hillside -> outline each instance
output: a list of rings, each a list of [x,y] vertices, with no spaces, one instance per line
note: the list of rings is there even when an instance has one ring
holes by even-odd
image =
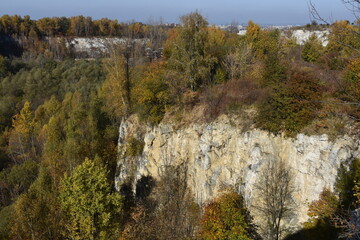
[[[360,132],[360,90],[359,25],[340,20],[326,27],[326,40],[322,33],[296,29],[292,32],[282,32],[276,29],[264,29],[250,20],[245,35],[240,35],[212,26],[198,11],[181,16],[179,25],[124,23],[107,19],[94,20],[81,16],[32,20],[28,17],[2,15],[0,22],[0,239],[210,239],[333,239],[355,233],[353,212],[359,210],[360,186],[359,140]]]

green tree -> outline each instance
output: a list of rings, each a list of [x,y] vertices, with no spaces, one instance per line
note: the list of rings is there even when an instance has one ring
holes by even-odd
[[[0,209],[0,238],[1,240],[5,240],[10,239],[11,223],[13,211],[13,205],[9,205],[11,206],[7,206]]]
[[[232,192],[227,192],[222,195],[206,205],[204,210],[204,214],[201,220],[201,229],[199,234],[199,238],[205,240],[248,240],[252,238],[251,234],[250,234],[253,229],[250,229],[251,225],[252,225],[249,218],[248,213],[244,205],[242,197],[238,193]]]
[[[84,163],[75,168],[71,176],[66,176],[61,183],[60,197],[63,210],[67,218],[66,228],[68,233],[67,237],[80,240],[93,239],[111,239],[116,235],[120,223],[118,217],[121,212],[122,206],[122,199],[120,195],[112,192],[107,179],[107,172],[103,166],[97,166],[93,160],[85,159]]]
[[[28,189],[35,180],[37,178],[38,172],[38,166],[36,162],[29,160],[27,160],[22,163],[17,165],[13,166],[10,171],[7,175],[7,181],[9,185],[11,196],[14,200],[15,199],[22,193],[28,190]]]
[[[168,90],[168,86],[165,80],[165,73],[164,64],[161,62],[153,62],[149,67],[147,71],[139,84],[136,86],[134,91],[138,105],[138,112],[140,113],[140,117],[152,123],[156,124],[160,122],[165,113],[165,108],[168,103],[170,98]]]
[[[279,82],[272,84],[268,95],[259,105],[259,112],[257,118],[259,127],[270,131],[276,133],[283,131],[290,135],[297,133],[316,116],[316,112],[321,106],[320,101],[322,97],[322,89],[318,79],[312,74],[302,69],[293,69],[288,72],[286,78]]]
[[[339,194],[339,199],[340,203],[344,209],[353,209],[356,207],[354,203],[355,203],[357,199],[353,191],[356,186],[356,183],[360,182],[360,160],[358,159],[354,159],[348,167],[342,164],[338,171],[337,181],[335,186],[336,190]]]
[[[208,42],[209,35],[208,34],[208,22],[197,11],[181,17],[181,25],[176,32],[175,38],[169,38],[166,44],[165,55],[168,60],[168,65],[169,69],[176,72],[185,84],[193,90],[196,90],[209,80],[212,67],[217,60],[207,52],[206,46]]]
[[[44,126],[43,130],[45,134],[46,140],[44,144],[43,155],[43,164],[48,167],[50,176],[53,178],[53,182],[57,184],[60,178],[64,173],[66,168],[64,158],[63,160],[64,143],[62,137],[62,125],[60,119],[56,117],[51,117],[48,124]]]
[[[292,134],[300,132],[303,127],[304,127],[316,117],[316,112],[320,109],[321,105],[320,102],[322,98],[322,87],[318,78],[313,74],[304,70],[300,69],[293,69],[289,74],[286,84],[287,94],[288,101],[285,107],[285,116],[284,127],[288,134]]]
[[[2,56],[0,56],[0,76],[1,78],[6,76],[7,74],[8,76],[9,70],[8,68],[9,68],[7,59]]]
[[[273,30],[271,31],[261,31],[261,38],[254,47],[254,50],[258,59],[263,59],[264,66],[264,70],[262,82],[261,82],[263,86],[277,86],[286,79],[286,63],[282,60],[283,54],[282,46],[280,40],[280,32],[277,30]]]
[[[303,47],[302,53],[302,57],[304,61],[312,63],[315,63],[319,61],[319,59],[323,52],[323,47],[321,41],[317,38],[318,37],[314,34],[310,36],[310,37],[305,43]]]
[[[31,186],[27,192],[19,196],[19,197],[14,204],[14,209],[12,218],[11,235],[16,239],[48,240],[53,239],[62,239],[60,234],[63,230],[62,214],[61,214],[59,201],[57,192],[53,182],[52,183],[51,178],[47,172],[46,168],[41,168],[37,179]]]

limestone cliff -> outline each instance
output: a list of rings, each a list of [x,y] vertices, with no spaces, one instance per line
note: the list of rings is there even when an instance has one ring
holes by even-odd
[[[141,156],[135,158],[120,157],[118,165],[118,174],[116,178],[117,187],[128,177],[133,176],[134,182],[142,176],[149,176],[158,177],[161,166],[171,164],[175,165],[185,161],[188,165],[188,183],[199,203],[203,203],[214,197],[226,186],[236,187],[238,191],[242,192],[251,211],[252,202],[258,197],[254,194],[253,187],[264,162],[275,158],[284,160],[294,172],[296,189],[294,196],[297,206],[295,215],[290,224],[298,226],[307,219],[307,211],[308,203],[318,198],[319,194],[324,187],[332,189],[336,179],[337,171],[341,163],[349,161],[359,155],[359,140],[345,135],[330,141],[327,135],[315,136],[307,136],[299,133],[295,138],[288,138],[280,135],[276,136],[265,131],[254,129],[244,131],[237,125],[232,123],[228,117],[224,116],[209,124],[199,123],[177,129],[171,124],[161,124],[155,127],[144,127],[140,132],[138,122],[134,118],[122,123],[120,127],[119,150],[121,157],[125,147],[125,140],[127,136],[142,137],[145,144]]]

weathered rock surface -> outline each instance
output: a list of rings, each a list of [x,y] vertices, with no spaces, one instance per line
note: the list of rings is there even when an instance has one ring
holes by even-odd
[[[312,35],[314,35],[319,39],[323,46],[326,46],[328,43],[328,36],[330,33],[330,31],[328,30],[318,31],[300,30],[294,30],[292,33],[292,37],[294,37],[299,45],[303,45]]]
[[[81,37],[77,37],[73,38],[68,38],[66,44],[67,48],[71,49],[74,53],[78,54],[82,54],[89,57],[98,57],[109,53],[111,48],[113,45],[124,44],[128,43],[129,39],[114,37],[102,37],[104,38],[96,37],[89,38]],[[147,41],[147,39],[134,39],[133,42],[139,44],[145,44]]]
[[[135,159],[121,157],[118,166],[118,175],[115,180],[118,187],[128,176],[133,176],[134,180],[150,175],[157,179],[161,166],[171,164],[175,165],[184,162],[188,163],[188,183],[199,203],[203,203],[215,197],[225,186],[234,187],[243,194],[251,212],[251,205],[259,197],[254,194],[254,184],[265,162],[272,159],[280,159],[286,162],[293,171],[295,178],[296,191],[294,198],[297,205],[295,218],[290,223],[297,227],[307,219],[307,214],[308,203],[317,199],[324,187],[333,189],[338,169],[341,163],[345,163],[359,155],[359,140],[346,136],[339,137],[332,141],[326,135],[316,136],[307,136],[301,133],[294,138],[289,138],[282,136],[276,136],[265,131],[254,129],[244,132],[237,126],[233,125],[227,117],[224,116],[209,124],[195,124],[175,130],[172,124],[161,124],[156,127],[146,127],[142,136],[145,144],[142,155]],[[140,137],[137,121],[127,121],[120,126],[119,148],[120,154],[124,151],[125,144],[124,139],[129,135]]]

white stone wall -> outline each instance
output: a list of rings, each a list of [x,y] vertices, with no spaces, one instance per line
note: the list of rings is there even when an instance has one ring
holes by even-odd
[[[287,138],[283,136],[276,136],[265,131],[254,129],[244,132],[238,127],[234,126],[226,116],[210,124],[195,124],[175,130],[172,124],[160,124],[157,128],[146,127],[144,140],[145,144],[142,156],[136,159],[136,179],[150,175],[156,178],[162,165],[172,164],[176,165],[187,160],[189,178],[188,182],[198,202],[203,203],[215,197],[226,186],[235,187],[242,192],[251,212],[251,206],[256,197],[253,192],[253,187],[264,163],[275,158],[284,160],[291,168],[295,176],[296,193],[293,195],[297,205],[296,214],[291,224],[298,226],[307,219],[307,213],[308,203],[317,199],[324,187],[333,189],[338,169],[341,163],[354,158],[359,155],[359,140],[346,136],[339,137],[334,141],[330,141],[326,135],[316,136],[308,136],[300,134],[295,138]],[[119,145],[119,150],[123,149],[123,139],[128,134],[137,134],[136,123],[122,124]],[[116,181],[119,185],[131,171],[126,158],[119,161],[120,171]]]

